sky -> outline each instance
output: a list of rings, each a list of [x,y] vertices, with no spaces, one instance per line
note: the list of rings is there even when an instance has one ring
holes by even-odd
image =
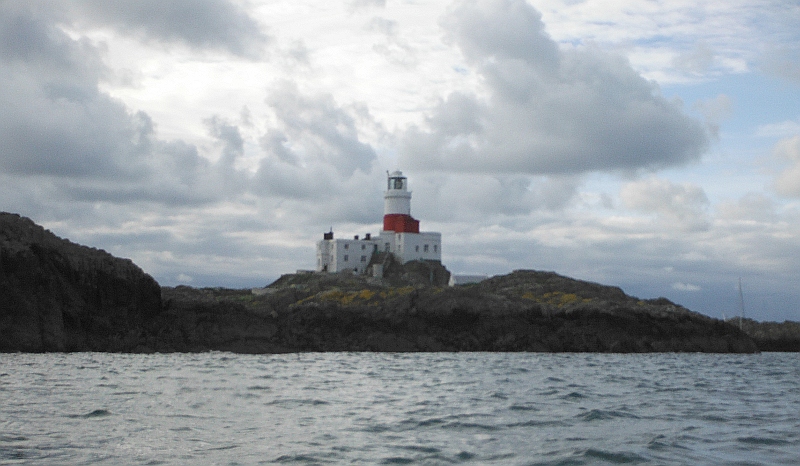
[[[452,273],[497,275],[520,269],[550,270],[566,276],[617,286],[639,298],[663,297],[715,318],[738,316],[740,279],[746,317],[767,321],[800,320],[800,11],[797,1],[509,0],[264,0],[0,0],[0,209],[25,215],[62,237],[133,260],[162,285],[262,287],[285,273],[315,268],[315,244],[330,228],[341,238],[381,230],[386,170],[403,170],[412,191],[412,212],[424,231],[442,232],[442,262]]]

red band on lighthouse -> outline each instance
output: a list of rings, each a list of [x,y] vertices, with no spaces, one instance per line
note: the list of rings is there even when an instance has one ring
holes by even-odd
[[[393,231],[396,233],[419,233],[419,221],[406,214],[385,214],[383,221],[383,230],[388,231]]]

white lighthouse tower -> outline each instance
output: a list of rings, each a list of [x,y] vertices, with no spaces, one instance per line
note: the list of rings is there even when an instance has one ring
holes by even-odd
[[[398,171],[390,173],[387,170],[387,189],[384,193],[384,214],[387,215],[397,214],[402,215],[410,215],[410,206],[411,192],[407,190],[407,178],[402,176],[402,172]]]
[[[383,228],[378,236],[373,236],[368,233],[361,240],[357,235],[352,239],[333,239],[333,232],[325,233],[324,238],[317,242],[317,271],[336,272],[347,270],[357,273],[367,273],[374,252],[390,253],[402,264],[416,260],[441,262],[441,232],[420,232],[419,227],[420,222],[412,217],[410,207],[411,193],[408,189],[406,177],[399,170],[387,174],[387,188],[384,194],[384,207]]]
[[[387,189],[384,193],[384,206],[383,231],[419,233],[419,222],[411,217],[410,212],[410,206],[411,192],[407,190],[407,180],[399,170],[391,173],[387,173],[388,182]]]

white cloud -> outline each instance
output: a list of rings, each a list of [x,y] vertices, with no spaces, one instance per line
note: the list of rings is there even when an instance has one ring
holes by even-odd
[[[778,215],[775,202],[763,193],[747,193],[736,201],[723,201],[717,206],[718,218],[729,221],[755,222],[764,223],[771,223],[778,220]]]
[[[784,168],[775,180],[775,188],[779,194],[788,197],[800,197],[800,136],[793,136],[795,137],[784,139],[777,143],[774,149],[774,153],[777,158],[788,163],[788,167]]]
[[[343,177],[349,177],[355,171],[369,172],[376,155],[374,149],[368,144],[361,141],[356,123],[356,117],[336,103],[330,95],[320,94],[313,96],[302,95],[294,85],[287,82],[270,90],[267,101],[287,139],[277,142],[274,134],[269,135],[266,141],[262,140],[262,147],[270,151],[277,151],[276,155],[283,161],[293,160],[300,166],[304,167],[317,163],[324,163],[336,170]]]
[[[662,225],[668,228],[687,231],[708,229],[709,221],[706,209],[709,203],[708,199],[701,187],[687,183],[676,184],[664,179],[651,178],[646,180],[631,182],[621,188],[620,197],[626,207],[639,211],[657,214]]]
[[[685,283],[684,283],[677,282],[672,284],[672,288],[679,291],[683,291],[694,292],[701,291],[702,289],[701,287],[696,285]]]
[[[628,56],[634,68],[649,79],[656,79],[663,84],[706,81],[721,76],[748,72],[760,66],[782,76],[790,76],[797,82],[798,63],[795,44],[800,36],[796,27],[800,18],[800,9],[780,0],[757,2],[746,0],[734,0],[723,2],[698,2],[690,0],[673,0],[669,2],[652,2],[645,0],[631,0],[619,2],[593,2],[562,0],[530,0],[534,7],[541,11],[551,33],[559,43],[595,43],[607,50],[615,50]]]
[[[714,52],[709,48],[707,44],[701,42],[696,44],[694,49],[681,53],[673,59],[673,65],[682,71],[689,73],[701,75],[705,74],[712,66],[714,62]]]
[[[378,8],[382,8],[386,6],[386,0],[352,0],[350,3],[350,7],[351,11],[361,9]]]
[[[800,134],[800,121],[788,120],[780,122],[757,126],[756,135],[762,137],[779,137],[784,138]]]
[[[657,88],[637,74],[623,57],[606,53],[594,47],[560,49],[546,33],[538,13],[521,0],[458,2],[441,21],[451,40],[459,46],[469,63],[485,83],[488,98],[457,91],[441,100],[427,116],[425,127],[412,126],[402,137],[401,160],[404,165],[420,169],[497,173],[552,174],[662,167],[681,164],[698,158],[706,148],[707,136],[700,124],[681,113],[680,109],[658,95]]]
[[[695,108],[701,112],[705,118],[709,132],[715,139],[719,139],[719,133],[720,123],[724,120],[730,117],[733,113],[733,101],[728,95],[720,94],[714,98],[706,100],[701,100],[695,103]]]

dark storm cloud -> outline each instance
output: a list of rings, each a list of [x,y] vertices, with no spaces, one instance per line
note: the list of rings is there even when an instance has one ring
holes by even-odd
[[[132,34],[144,39],[165,42],[183,42],[194,48],[202,49],[209,48],[223,49],[236,55],[251,57],[257,57],[261,55],[268,40],[257,22],[238,6],[224,0],[82,0],[68,3],[69,11],[77,21],[88,21],[109,26],[126,33]]]
[[[706,149],[708,138],[702,125],[683,114],[680,108],[661,97],[656,87],[636,73],[623,57],[605,53],[591,46],[561,50],[546,34],[539,14],[522,0],[462,1],[441,20],[441,24],[482,79],[488,91],[488,99],[465,93],[455,93],[440,101],[426,117],[426,128],[412,127],[404,134],[402,150],[405,166],[430,169],[541,174],[576,173],[622,169],[657,168],[680,164],[698,158]]]
[[[131,160],[143,149],[137,145],[143,130],[136,115],[131,115],[122,104],[99,92],[97,84],[105,69],[95,49],[85,42],[72,39],[54,25],[54,20],[18,3],[9,2],[0,4],[0,97],[4,108],[0,116],[0,169],[13,174],[88,177],[116,176],[129,178],[141,175],[141,167]]]
[[[14,70],[24,68],[33,72],[55,74],[60,74],[62,80],[79,84],[91,84],[104,69],[94,48],[89,44],[71,39],[59,29],[55,27],[55,17],[44,15],[31,5],[24,3],[7,1],[0,4],[0,57],[4,66]]]

